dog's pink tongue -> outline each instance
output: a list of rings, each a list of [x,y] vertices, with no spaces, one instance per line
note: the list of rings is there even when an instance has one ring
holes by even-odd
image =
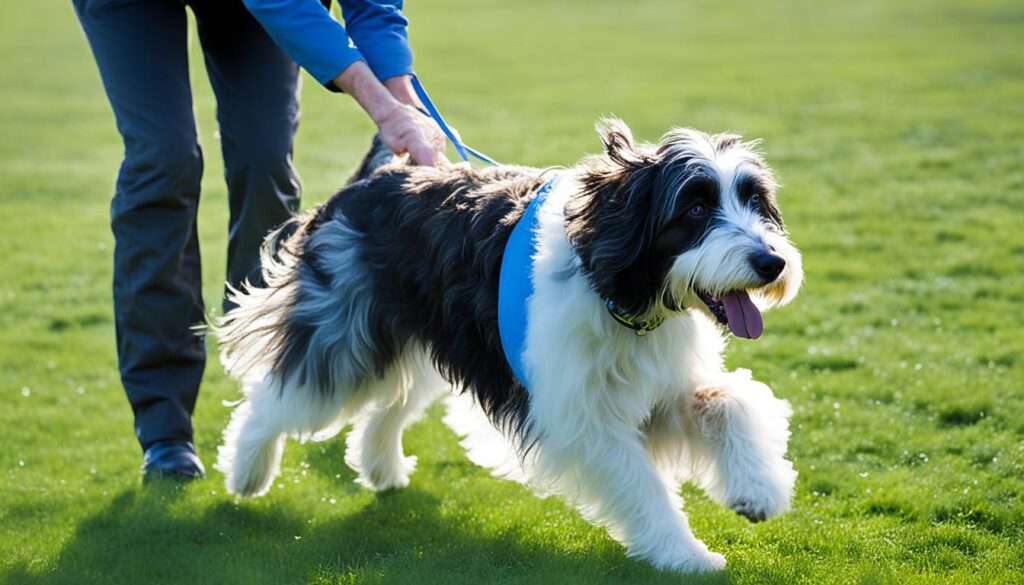
[[[739,337],[754,339],[759,338],[763,332],[763,320],[760,312],[751,300],[747,292],[741,290],[727,293],[720,299],[725,309],[729,327],[733,334]]]

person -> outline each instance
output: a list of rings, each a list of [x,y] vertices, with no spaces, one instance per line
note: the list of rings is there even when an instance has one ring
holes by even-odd
[[[340,0],[344,27],[319,0],[118,0],[71,0],[90,45],[125,148],[111,205],[111,226],[115,238],[113,292],[117,354],[122,383],[134,413],[134,429],[143,451],[143,476],[203,477],[205,470],[195,451],[191,419],[206,358],[203,339],[190,328],[204,319],[196,218],[204,159],[197,139],[189,78],[186,5],[193,11],[208,76],[215,94],[230,211],[226,282],[237,287],[246,277],[258,277],[258,250],[265,233],[290,217],[299,207],[300,185],[292,160],[293,139],[299,120],[299,65],[328,89],[351,95],[372,119],[384,144],[397,153],[408,153],[415,164],[444,164],[444,137],[437,125],[423,114],[411,84],[412,58],[401,0]]]

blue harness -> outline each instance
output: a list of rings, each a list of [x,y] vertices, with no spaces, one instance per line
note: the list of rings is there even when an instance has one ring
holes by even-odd
[[[507,360],[519,382],[530,392],[530,387],[522,359],[525,347],[528,321],[528,302],[534,291],[533,280],[533,261],[536,251],[535,231],[539,223],[538,212],[558,178],[556,174],[541,187],[513,229],[504,249],[499,279],[498,308],[499,334]]]
[[[539,190],[512,231],[503,253],[499,279],[498,310],[499,334],[506,358],[520,384],[529,391],[522,356],[525,346],[527,327],[528,302],[533,293],[533,258],[535,251],[534,232],[538,222],[538,211],[557,178],[557,174],[545,183]],[[446,136],[452,143],[461,159],[468,162],[470,154],[486,163],[497,165],[495,160],[465,145],[446,123],[415,74],[411,80],[414,90],[426,109],[424,113],[434,119]]]
[[[543,184],[513,229],[503,253],[499,277],[498,314],[499,335],[506,358],[520,384],[531,392],[522,358],[525,347],[528,322],[528,302],[534,292],[533,279],[533,259],[536,253],[535,231],[539,223],[538,213],[548,194],[557,181],[557,174]],[[498,164],[494,159],[465,145],[446,123],[434,105],[417,77],[413,74],[411,81],[416,94],[427,110],[423,113],[433,118],[450,141],[463,161],[468,161],[471,155],[486,163],[494,165]],[[659,326],[663,320],[639,321],[619,311],[609,299],[604,304],[615,321],[642,336]]]

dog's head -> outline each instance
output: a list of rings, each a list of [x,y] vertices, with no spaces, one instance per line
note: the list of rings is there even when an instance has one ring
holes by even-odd
[[[579,177],[583,191],[566,205],[567,232],[597,292],[624,313],[641,319],[689,309],[699,309],[740,337],[758,338],[762,330],[761,309],[784,304],[796,295],[803,279],[801,256],[788,238],[776,200],[776,181],[754,144],[731,134],[710,135],[691,129],[674,129],[665,134],[659,145],[636,144],[625,123],[611,118],[598,125],[605,153],[582,161]]]

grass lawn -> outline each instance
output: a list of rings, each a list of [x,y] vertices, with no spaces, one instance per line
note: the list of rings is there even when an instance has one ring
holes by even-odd
[[[503,160],[535,165],[569,164],[598,146],[591,126],[600,114],[619,114],[647,141],[676,124],[759,137],[783,184],[781,203],[795,240],[804,252],[807,284],[795,304],[767,316],[762,340],[733,342],[728,363],[749,368],[795,407],[790,454],[800,474],[792,513],[755,526],[684,487],[694,532],[729,560],[728,573],[709,582],[764,583],[1021,583],[1024,578],[1024,59],[1024,4],[1010,0],[951,0],[779,2],[519,1],[409,1],[419,72],[447,116],[470,143]],[[130,411],[117,377],[110,296],[112,242],[107,211],[121,146],[89,51],[68,1],[0,3],[0,465],[0,583],[675,583],[681,580],[624,557],[622,548],[555,499],[539,500],[516,484],[495,480],[468,462],[435,409],[406,434],[406,449],[420,458],[409,489],[380,497],[358,488],[344,463],[342,441],[289,446],[278,483],[266,498],[243,502],[226,495],[219,473],[189,485],[142,488]],[[372,128],[348,98],[327,92],[307,77],[296,159],[312,206],[342,183],[367,144]],[[223,274],[227,209],[210,91],[193,41],[196,106],[207,163],[200,223],[207,304],[217,306]],[[196,413],[197,445],[209,466],[237,389],[211,359]]]

